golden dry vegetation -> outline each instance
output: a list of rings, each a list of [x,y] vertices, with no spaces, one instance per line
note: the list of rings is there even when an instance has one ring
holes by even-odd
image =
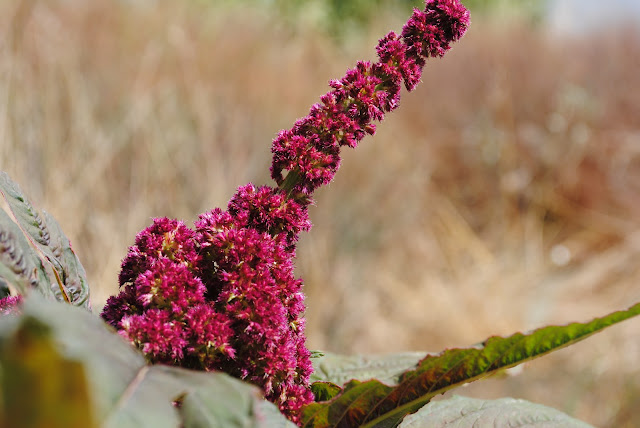
[[[318,192],[311,214],[315,228],[301,239],[297,267],[306,284],[309,347],[343,353],[400,352],[472,345],[495,333],[502,335],[550,324],[589,319],[640,301],[640,96],[640,35],[632,30],[617,29],[580,39],[561,38],[541,28],[478,17],[467,34],[444,59],[429,62],[418,90],[404,96],[400,107],[356,151],[348,151],[334,183]],[[199,213],[224,204],[240,184],[268,184],[269,143],[279,129],[290,127],[327,89],[327,80],[339,77],[358,59],[373,59],[375,40],[403,21],[396,17],[341,45],[307,26],[283,25],[276,15],[240,7],[215,8],[198,2],[7,0],[0,3],[0,168],[8,172],[35,202],[58,218],[89,273],[95,311],[116,291],[119,263],[136,234],[155,216],[179,217],[190,223]],[[631,320],[572,347],[526,365],[517,375],[476,383],[455,393],[488,398],[512,396],[550,405],[600,427],[640,427],[640,320]]]

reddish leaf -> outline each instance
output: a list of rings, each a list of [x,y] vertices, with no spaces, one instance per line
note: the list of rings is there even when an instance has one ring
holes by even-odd
[[[640,302],[627,310],[618,311],[586,323],[574,323],[564,326],[548,326],[526,334],[517,333],[509,337],[491,337],[477,347],[447,350],[438,355],[429,355],[419,362],[416,368],[401,375],[397,386],[389,386],[377,380],[362,382],[354,380],[346,384],[342,392],[330,401],[311,404],[304,409],[302,426],[318,428],[333,427],[396,427],[407,414],[414,412],[429,402],[431,398],[448,390],[540,356],[569,345],[585,338],[607,327],[640,314]]]

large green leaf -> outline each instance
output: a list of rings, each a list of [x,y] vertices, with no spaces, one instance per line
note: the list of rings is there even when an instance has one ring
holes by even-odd
[[[503,427],[536,428],[592,428],[590,425],[570,417],[556,409],[518,399],[506,398],[495,400],[484,400],[455,396],[446,400],[434,401],[426,405],[414,414],[406,416],[398,428],[452,428]]]
[[[296,427],[283,416],[274,405],[264,400],[259,389],[222,373],[207,373],[160,365],[148,366],[141,354],[96,316],[80,308],[44,299],[35,293],[27,298],[23,306],[23,313],[20,317],[8,316],[0,317],[0,361],[4,361],[18,335],[26,324],[36,324],[46,327],[48,337],[61,358],[78,362],[84,370],[92,415],[97,424],[104,427],[122,428],[148,426],[162,428],[167,427]],[[7,387],[3,394],[26,394],[24,390]],[[64,402],[66,396],[60,395],[52,398]]]
[[[29,201],[20,188],[17,183],[13,182],[6,173],[0,171],[0,190],[24,235],[39,252],[43,260],[49,267],[49,283],[54,285],[54,294],[57,299],[66,301],[78,306],[90,307],[89,288],[85,272],[79,260],[71,248],[69,240],[63,232],[56,220],[48,213],[41,214]]]
[[[50,329],[40,321],[26,316],[10,337],[4,337],[0,344],[0,367],[2,367],[2,376],[0,384],[0,427],[61,428],[91,428],[96,426],[92,416],[84,369],[80,362],[63,357],[55,347],[50,337]]]
[[[309,404],[304,410],[303,427],[397,427],[406,415],[416,411],[426,404],[435,396],[453,388],[514,366],[579,341],[607,327],[640,314],[640,302],[627,310],[618,311],[586,323],[574,323],[564,326],[548,326],[526,334],[517,333],[509,337],[492,337],[476,347],[464,349],[449,349],[437,355],[428,355],[412,370],[407,371],[397,378],[397,385],[387,385],[375,379],[365,381],[353,380],[347,383],[339,394],[329,401]]]

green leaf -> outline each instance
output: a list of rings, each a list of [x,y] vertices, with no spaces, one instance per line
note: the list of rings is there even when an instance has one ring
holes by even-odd
[[[4,288],[13,288],[13,293],[26,294],[33,288],[37,289],[45,295],[51,296],[52,292],[41,260],[30,245],[20,229],[4,211],[0,208],[0,279]],[[7,294],[5,289],[2,294]]]
[[[13,182],[5,172],[0,172],[0,190],[13,214],[21,231],[33,246],[39,251],[39,255],[48,267],[49,284],[55,284],[53,295],[59,300],[64,300],[75,305],[89,308],[89,288],[84,269],[79,260],[71,248],[69,240],[65,235],[56,220],[48,213],[41,214],[29,201],[23,193],[17,183]]]
[[[536,427],[555,428],[592,428],[590,425],[570,417],[556,409],[518,399],[506,398],[495,400],[485,400],[454,396],[449,399],[431,402],[414,414],[406,416],[398,428],[442,428],[455,426],[457,428],[493,427],[509,427],[532,428]]]
[[[290,428],[295,426],[282,415],[274,405],[264,400],[259,389],[222,373],[207,373],[160,365],[148,366],[140,353],[97,317],[86,310],[51,300],[46,300],[34,293],[26,299],[23,306],[23,314],[18,318],[11,316],[0,317],[0,362],[4,359],[10,347],[4,346],[13,342],[25,321],[33,320],[47,327],[51,342],[63,357],[80,363],[84,369],[90,400],[89,407],[95,421],[103,427],[123,428],[144,426],[163,427],[276,427]],[[3,394],[24,394],[23,390],[13,388]]]
[[[325,382],[319,381],[315,382],[311,385],[311,389],[314,395],[316,403],[317,402],[327,401],[330,400],[341,392],[343,390],[339,386],[331,382]]]
[[[68,428],[95,427],[89,404],[89,397],[86,385],[84,369],[80,363],[63,357],[56,349],[51,339],[49,328],[39,321],[30,317],[25,317],[13,336],[1,342],[0,364],[2,371],[0,390],[3,399],[0,411],[0,426],[13,427],[35,427]]]
[[[640,302],[627,310],[618,311],[586,323],[574,323],[564,326],[548,326],[526,334],[518,333],[506,338],[494,336],[476,347],[464,349],[449,349],[437,355],[428,355],[412,370],[407,371],[398,377],[396,386],[388,385],[374,379],[363,382],[354,380],[346,384],[342,392],[329,402],[312,403],[304,409],[302,426],[319,428],[324,427],[352,426],[377,427],[397,427],[406,415],[416,411],[427,403],[435,396],[453,388],[503,370],[577,342],[607,327],[640,314]]]
[[[103,423],[103,427],[136,427],[145,426],[162,427],[167,426],[202,427],[269,427],[273,426],[294,427],[272,404],[265,401],[258,389],[222,373],[210,373],[193,371],[175,367],[156,365],[143,367],[137,374],[135,380],[131,382],[118,404],[110,413]]]
[[[241,426],[272,427],[270,426],[295,427],[292,423],[282,416],[275,406],[263,399],[260,391],[256,388],[233,378],[223,373],[205,373],[170,367],[156,366],[165,370],[167,376],[172,376],[175,390],[185,395],[181,402],[180,413],[184,426],[214,427]]]

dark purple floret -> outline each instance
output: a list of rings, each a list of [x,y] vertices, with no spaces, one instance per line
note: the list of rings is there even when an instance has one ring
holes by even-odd
[[[456,41],[462,37],[466,31],[470,22],[469,13],[458,0],[427,0],[425,11],[414,9],[414,13],[410,20],[403,26],[402,36],[411,53],[415,55],[419,55],[426,58],[431,57],[442,57],[450,47],[450,43]]]
[[[139,306],[135,287],[132,283],[129,283],[122,287],[118,295],[109,297],[101,314],[102,318],[110,325],[118,329],[121,321],[125,316],[136,314],[140,314],[143,309]]]

